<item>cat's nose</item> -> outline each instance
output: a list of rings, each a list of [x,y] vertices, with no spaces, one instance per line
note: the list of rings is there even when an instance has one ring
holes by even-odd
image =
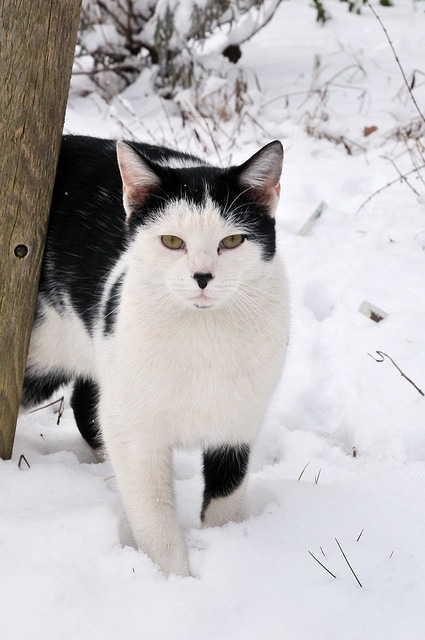
[[[205,289],[207,287],[208,283],[212,278],[213,280],[213,275],[210,273],[195,273],[193,276],[194,279],[197,280],[198,284],[201,289]]]

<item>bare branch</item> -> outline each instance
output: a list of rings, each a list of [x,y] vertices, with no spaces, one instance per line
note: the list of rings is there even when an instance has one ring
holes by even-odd
[[[380,363],[384,362],[385,358],[387,358],[399,372],[401,376],[405,379],[423,396],[425,395],[423,391],[409,378],[395,362],[389,355],[381,351],[376,350],[376,354],[380,357],[377,358],[368,352],[368,355],[377,362]]]
[[[414,168],[400,176],[396,178],[377,190],[368,197],[359,207],[356,212],[357,214],[375,197],[381,193],[395,184],[401,182],[407,182],[406,178],[410,175],[416,173],[420,172],[421,170],[425,168],[425,164],[423,164]]]
[[[408,91],[412,101],[421,119],[425,122],[425,117],[420,108],[413,94],[412,87],[408,80],[400,61],[387,30],[385,26],[380,17],[376,11],[372,6],[369,0],[365,0],[367,5],[374,15],[378,21],[384,33],[393,53],[394,57],[402,75],[403,79]]]

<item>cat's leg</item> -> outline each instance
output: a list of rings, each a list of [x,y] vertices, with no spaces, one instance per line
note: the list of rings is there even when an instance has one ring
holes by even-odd
[[[96,450],[102,447],[102,440],[97,417],[97,409],[99,392],[98,386],[93,380],[81,378],[77,378],[73,390],[70,403],[72,408],[77,426],[82,436],[91,447]]]
[[[165,575],[174,574],[184,576],[190,575],[185,544],[176,516],[173,483],[173,464],[171,448],[146,448],[138,441],[127,443],[110,441],[105,437],[107,448],[112,464],[133,534],[139,549],[147,554]]]
[[[238,520],[245,487],[245,480],[249,462],[250,444],[242,444],[237,446],[224,445],[218,448],[205,451],[203,455],[203,470],[205,483],[201,519],[204,526],[220,526],[231,520]]]

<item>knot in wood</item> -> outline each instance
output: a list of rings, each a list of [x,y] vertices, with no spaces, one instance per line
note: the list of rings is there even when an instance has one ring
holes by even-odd
[[[14,252],[15,256],[21,259],[25,257],[28,253],[28,247],[22,244],[20,244],[16,246]]]

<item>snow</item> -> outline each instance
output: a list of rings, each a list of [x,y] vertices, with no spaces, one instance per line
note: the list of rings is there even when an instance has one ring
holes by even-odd
[[[318,640],[329,638],[389,640],[423,639],[425,627],[425,447],[424,398],[396,367],[425,392],[425,217],[423,172],[411,172],[404,183],[396,178],[423,163],[423,138],[403,139],[394,133],[419,119],[383,30],[366,6],[359,17],[347,11],[347,4],[329,0],[325,4],[333,18],[324,27],[316,23],[310,0],[285,0],[269,25],[241,48],[249,97],[241,112],[215,128],[202,117],[198,95],[187,95],[197,119],[182,126],[178,107],[155,96],[147,73],[119,96],[106,100],[99,95],[79,96],[77,78],[70,95],[65,128],[69,132],[153,140],[204,155],[213,162],[240,162],[268,141],[279,137],[285,146],[285,163],[278,217],[279,239],[291,283],[292,327],[287,364],[254,453],[243,521],[215,529],[197,528],[202,486],[198,453],[176,452],[176,488],[179,516],[186,535],[193,578],[163,577],[145,556],[134,549],[109,462],[97,462],[76,431],[68,404],[58,427],[54,406],[20,418],[12,461],[0,462],[0,592],[2,637],[14,640],[141,638],[145,639]],[[425,3],[397,0],[391,9],[373,2],[386,27],[409,80],[415,72],[415,98],[424,107]],[[388,313],[378,324],[358,311],[365,300]],[[327,204],[304,235],[298,233],[323,201]],[[223,83],[210,81],[218,106],[223,98]],[[228,63],[229,92],[237,70]],[[393,358],[379,362],[378,350]],[[362,587],[342,555],[338,540]],[[378,129],[364,137],[365,126]],[[335,575],[326,572],[309,552]]]

